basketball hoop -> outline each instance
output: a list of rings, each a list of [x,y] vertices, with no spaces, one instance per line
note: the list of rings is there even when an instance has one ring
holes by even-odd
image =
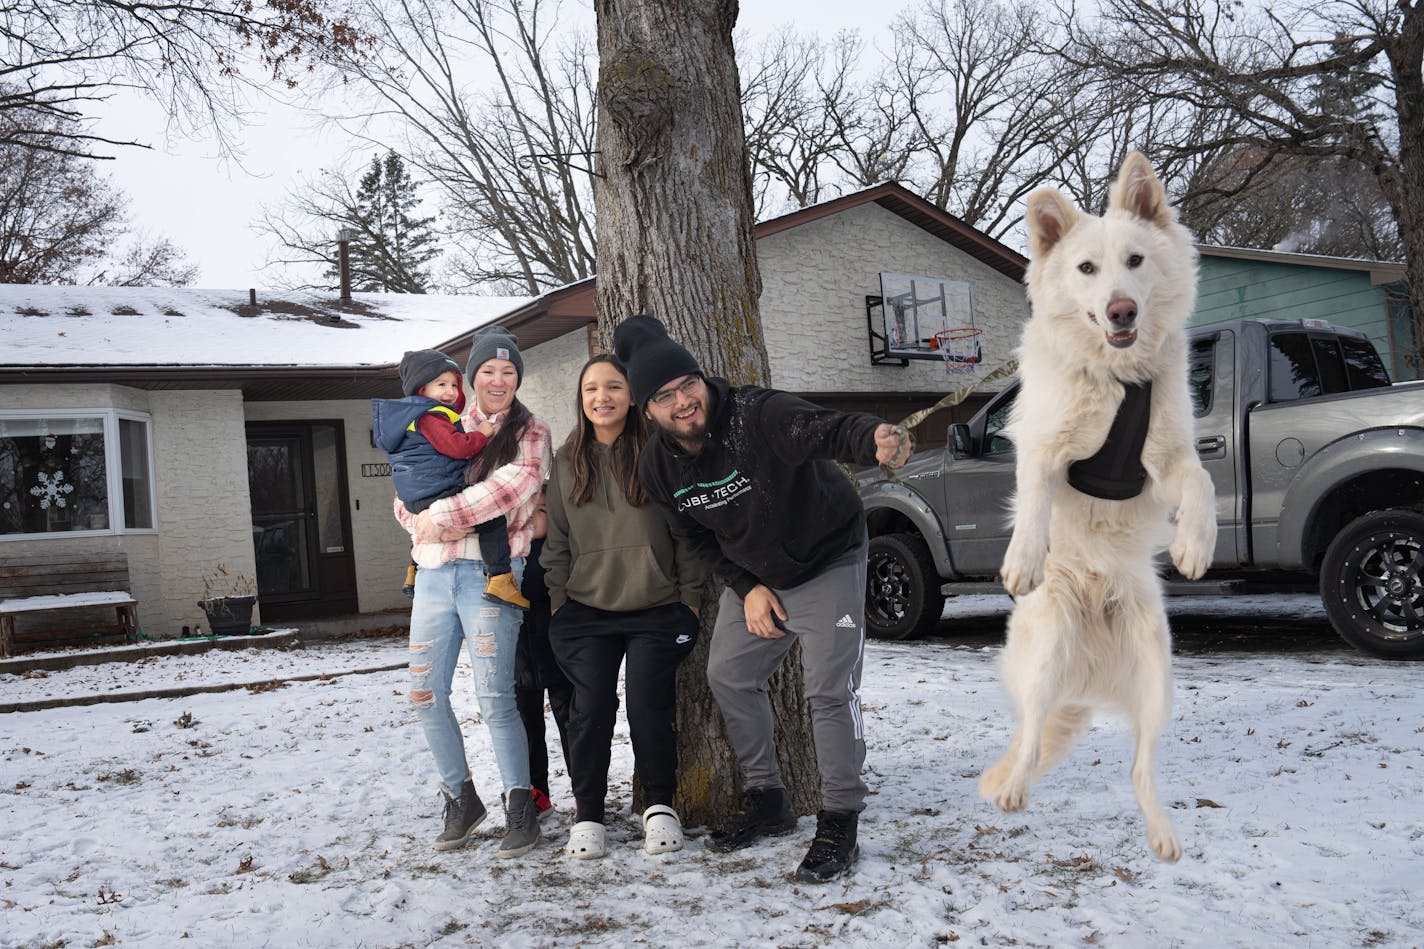
[[[934,334],[931,348],[936,349],[944,360],[946,372],[953,374],[972,372],[982,360],[982,349],[980,341],[982,330],[974,327],[960,327],[946,330]]]

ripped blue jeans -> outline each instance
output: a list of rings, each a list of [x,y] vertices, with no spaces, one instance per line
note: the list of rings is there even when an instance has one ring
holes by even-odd
[[[450,797],[457,796],[464,781],[471,776],[460,726],[449,701],[461,645],[467,648],[473,668],[474,687],[483,721],[488,729],[504,789],[530,786],[527,739],[515,702],[514,669],[517,641],[523,613],[516,608],[483,599],[486,580],[480,560],[453,560],[437,568],[419,568],[410,622],[410,700],[425,734],[443,788]],[[512,568],[517,580],[522,581],[525,557],[513,557]]]

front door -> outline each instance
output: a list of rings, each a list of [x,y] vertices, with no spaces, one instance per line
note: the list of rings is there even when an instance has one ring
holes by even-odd
[[[252,423],[247,426],[248,465],[259,601],[263,622],[346,614],[357,612],[354,558],[348,513],[345,456],[340,422],[312,422],[308,423]]]

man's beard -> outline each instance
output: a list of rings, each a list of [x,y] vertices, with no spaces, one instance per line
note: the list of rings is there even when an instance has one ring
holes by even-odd
[[[655,421],[658,427],[663,434],[675,442],[688,454],[698,454],[708,439],[709,428],[704,410],[702,420],[690,429],[680,429]]]

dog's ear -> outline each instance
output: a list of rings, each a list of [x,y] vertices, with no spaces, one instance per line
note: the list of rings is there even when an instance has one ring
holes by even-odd
[[[1079,222],[1080,211],[1056,189],[1046,187],[1035,190],[1027,199],[1027,221],[1030,240],[1030,251],[1033,259],[1043,259],[1062,238]]]
[[[1146,158],[1139,152],[1130,152],[1125,160],[1111,194],[1109,210],[1120,210],[1161,227],[1170,227],[1176,220],[1176,213],[1169,203],[1164,189]]]

